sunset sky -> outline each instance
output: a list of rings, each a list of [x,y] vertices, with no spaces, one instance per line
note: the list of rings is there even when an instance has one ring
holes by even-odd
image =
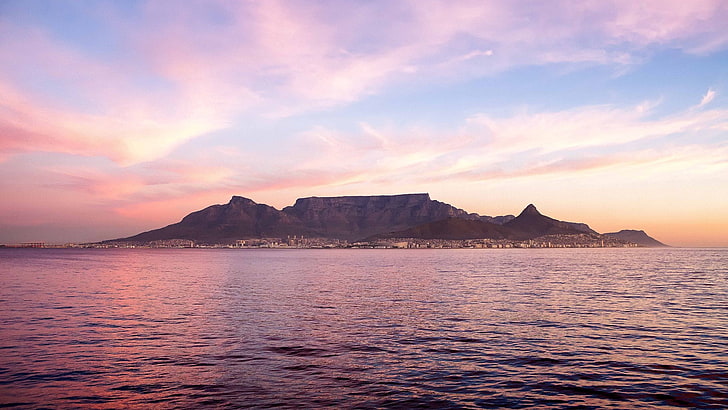
[[[0,0],[0,243],[43,241],[54,243],[93,241],[122,237],[176,222],[188,213],[239,195],[282,209],[300,197],[429,192],[432,198],[483,215],[518,214],[529,202],[553,218],[586,223],[599,232],[641,228],[657,239],[676,246],[728,246],[728,2],[722,0],[588,1],[309,1],[59,1]]]

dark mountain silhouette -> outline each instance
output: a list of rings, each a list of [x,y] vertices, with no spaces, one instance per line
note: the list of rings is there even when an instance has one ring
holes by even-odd
[[[543,215],[531,203],[518,216],[501,225],[478,220],[470,220],[454,218],[424,224],[405,230],[377,235],[373,239],[398,238],[443,239],[459,240],[472,239],[502,239],[525,240],[532,239],[542,236],[560,234],[573,235],[585,233],[598,234],[585,224],[560,221]]]
[[[480,216],[479,220],[486,222],[495,223],[493,224],[502,225],[510,221],[515,218],[515,216],[509,214],[509,215],[490,217],[492,216]]]
[[[583,233],[598,234],[585,224],[560,221],[546,216],[542,215],[533,204],[529,204],[516,218],[502,225],[515,233],[515,239],[532,239],[544,235],[567,234],[576,234]]]
[[[448,204],[430,199],[428,193],[414,194],[371,196],[312,197],[298,199],[294,205],[286,207],[281,210],[238,196],[233,196],[227,204],[213,205],[185,216],[180,222],[125,238],[105,242],[144,243],[163,240],[184,239],[200,243],[217,244],[232,243],[240,239],[265,238],[284,238],[288,236],[299,236],[346,240],[350,241],[375,238],[465,239],[500,239],[527,240],[546,235],[598,234],[585,224],[560,221],[543,215],[533,205],[529,205],[516,217],[511,216],[491,217],[467,212]],[[641,231],[623,231],[609,235],[646,246],[664,246]]]
[[[227,243],[246,238],[283,237],[290,235],[352,240],[364,238],[378,233],[404,229],[426,223],[454,217],[473,220],[488,217],[472,214],[448,204],[430,199],[429,193],[375,196],[312,197],[298,199],[295,204],[281,210],[238,196],[233,196],[229,203],[222,205],[214,205],[188,215],[179,222],[165,227],[114,241],[139,242],[173,239],[185,239],[209,243]]]
[[[240,196],[233,196],[227,204],[221,205],[213,205],[199,211],[194,212],[183,218],[180,222],[158,229],[142,233],[131,237],[120,239],[120,241],[137,242],[145,242],[172,239],[187,239],[200,242],[217,243],[233,242],[238,239],[280,236],[290,233],[300,235],[314,233],[306,228],[300,219],[287,214],[265,204],[258,204],[251,200]]]
[[[298,199],[294,205],[284,208],[281,212],[299,219],[307,228],[317,232],[320,236],[345,239],[360,239],[377,233],[408,228],[421,224],[453,217],[475,219],[480,215],[470,214],[463,210],[438,201],[431,200],[428,193],[385,196],[311,197]]]
[[[370,239],[405,238],[434,239],[461,240],[472,239],[510,239],[514,238],[514,232],[504,226],[479,220],[471,220],[456,218],[449,218],[447,219],[428,223],[416,226],[405,230],[376,235]]]
[[[644,231],[640,230],[622,230],[618,232],[606,233],[603,235],[612,237],[621,240],[638,244],[639,245],[647,247],[666,247],[668,246],[647,235]]]

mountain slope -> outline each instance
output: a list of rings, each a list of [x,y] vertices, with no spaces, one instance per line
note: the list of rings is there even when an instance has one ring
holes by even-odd
[[[603,235],[612,237],[621,240],[634,243],[646,247],[665,247],[669,246],[662,243],[651,237],[641,230],[622,230],[618,232],[606,233]]]
[[[449,218],[460,218],[474,220],[488,217],[472,214],[448,204],[431,200],[428,194],[413,194],[370,196],[316,197],[301,198],[292,206],[279,210],[264,204],[258,204],[251,200],[240,196],[233,196],[227,204],[213,205],[190,214],[177,223],[129,237],[112,241],[137,242],[176,239],[186,239],[206,243],[231,243],[238,239],[272,237],[301,236],[351,240],[356,240],[380,233],[406,229],[419,225]]]
[[[284,208],[281,212],[302,220],[306,227],[328,237],[352,240],[359,239],[382,232],[404,229],[421,224],[451,217],[464,218],[479,218],[479,215],[469,215],[466,211],[438,201],[431,200],[428,193],[382,196],[311,197],[298,199],[294,205]]]
[[[403,238],[434,239],[460,240],[473,239],[508,239],[513,236],[513,232],[504,226],[479,220],[469,220],[457,218],[449,218],[442,220],[428,223],[416,226],[405,230],[376,235],[372,239]]]
[[[543,215],[531,203],[518,216],[501,225],[481,220],[473,220],[457,218],[450,218],[420,225],[404,230],[373,236],[377,239],[394,238],[443,239],[457,240],[472,239],[504,239],[523,240],[534,239],[541,236],[547,235],[564,234],[573,235],[586,233],[591,234],[598,234],[585,224],[560,221]]]
[[[295,232],[300,235],[312,233],[304,225],[302,221],[265,204],[258,204],[251,200],[240,196],[233,196],[227,204],[221,205],[213,205],[199,211],[194,212],[186,216],[178,223],[118,240],[133,242],[144,242],[169,239],[186,239],[207,242],[233,242],[239,238],[264,237],[284,235],[288,232]]]
[[[213,205],[185,216],[180,222],[125,238],[106,241],[142,243],[161,240],[183,239],[212,244],[232,243],[239,239],[264,238],[284,238],[288,236],[302,236],[353,241],[368,238],[408,238],[461,240],[466,239],[497,239],[528,240],[547,235],[575,235],[580,234],[599,235],[585,224],[560,221],[543,215],[532,205],[528,205],[518,216],[490,217],[469,213],[451,205],[430,199],[429,194],[404,194],[402,195],[320,197],[299,198],[294,204],[281,210],[238,196],[233,196],[227,204]],[[614,238],[639,244],[643,246],[666,246],[646,235],[643,231],[621,231],[606,235]]]
[[[546,216],[542,215],[533,204],[529,204],[516,218],[504,224],[503,226],[513,231],[515,239],[530,239],[545,235],[566,234],[578,234],[583,233],[598,234],[585,224],[560,221]]]

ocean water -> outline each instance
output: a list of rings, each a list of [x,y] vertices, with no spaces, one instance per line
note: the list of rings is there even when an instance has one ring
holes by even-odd
[[[0,249],[0,406],[26,408],[271,408],[622,408],[728,408],[728,249],[308,250]]]

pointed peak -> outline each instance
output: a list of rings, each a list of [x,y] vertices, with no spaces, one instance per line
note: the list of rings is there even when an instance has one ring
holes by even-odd
[[[533,204],[529,204],[521,213],[519,216],[528,215],[541,215],[539,211],[537,209]]]

